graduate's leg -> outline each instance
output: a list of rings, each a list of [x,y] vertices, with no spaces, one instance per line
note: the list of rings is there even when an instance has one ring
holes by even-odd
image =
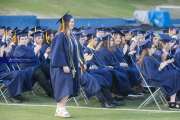
[[[39,84],[44,90],[49,97],[52,97],[53,95],[52,88],[50,82],[50,81],[42,71],[40,68],[39,68],[35,69],[35,70],[33,74],[33,79],[39,83]]]
[[[62,98],[57,104],[60,108],[65,107],[68,100],[69,96],[66,96]]]
[[[109,108],[114,108],[115,106],[116,105],[112,105],[112,104],[108,102],[108,100],[104,95],[102,90],[100,90],[97,94],[96,92],[96,96],[101,104],[102,107]]]
[[[112,105],[119,106],[124,105],[124,102],[122,101],[117,101],[112,97],[112,93],[111,93],[110,89],[106,88],[103,88],[102,91],[109,104],[114,104]]]
[[[71,116],[67,110],[66,108],[66,104],[68,100],[69,96],[66,96],[62,98],[57,104],[56,112],[55,116],[60,117],[66,117],[64,118],[68,117],[72,117]]]
[[[170,96],[170,98],[169,107],[172,108],[178,108],[179,110],[180,106],[179,103],[176,103],[176,93]]]
[[[170,97],[170,102],[175,102],[176,100],[176,93],[171,96]]]

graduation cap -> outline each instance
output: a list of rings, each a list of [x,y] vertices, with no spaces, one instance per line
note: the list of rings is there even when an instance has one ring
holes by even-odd
[[[152,44],[152,43],[151,39],[147,39],[143,41],[139,44],[139,46],[142,50],[147,48],[151,48]]]
[[[99,33],[100,31],[104,32],[105,30],[105,28],[96,28],[96,29]]]
[[[41,26],[36,26],[30,29],[30,30],[34,32],[39,31],[41,30]]]
[[[164,33],[168,33],[169,31],[169,29],[162,29],[163,34]]]
[[[7,27],[3,26],[0,26],[0,29],[5,29]]]
[[[30,35],[34,37],[43,36],[44,34],[44,32],[42,31],[38,31],[33,33]]]
[[[20,31],[16,33],[18,35],[16,36],[23,37],[28,36],[29,30],[29,28],[27,26],[26,28],[21,31]]]
[[[11,27],[7,27],[6,30],[8,31],[13,29]]]
[[[129,32],[129,30],[126,30],[124,29],[120,31],[124,34],[130,33]]]
[[[60,17],[56,24],[61,23],[62,25],[62,23],[70,21],[73,17],[73,16],[68,13],[70,12],[65,13],[61,18]]]
[[[26,31],[19,31],[17,34],[17,36],[22,37],[28,36],[28,32]]]
[[[85,36],[86,34],[88,38],[93,37],[97,36],[96,35],[96,29],[94,28],[90,28],[84,31]]]
[[[113,35],[114,34],[118,34],[122,36],[126,36],[125,35],[121,30],[122,29],[116,29],[116,28],[112,30]]]
[[[172,36],[171,38],[168,34],[159,34],[159,37],[162,42],[170,42],[172,40]]]
[[[91,48],[86,47],[83,52],[85,55],[85,53],[90,54],[94,53],[93,52],[93,50],[89,49]]]
[[[145,39],[151,39],[155,36],[153,32],[154,31],[148,31],[145,35]]]
[[[112,37],[110,34],[102,37],[98,37],[96,40],[100,42],[101,41],[103,41],[110,40]]]

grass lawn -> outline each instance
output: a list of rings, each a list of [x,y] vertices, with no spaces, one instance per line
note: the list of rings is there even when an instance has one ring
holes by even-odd
[[[180,116],[179,112],[174,112],[170,113],[166,112],[159,112],[141,111],[137,111],[117,110],[105,110],[80,108],[68,108],[68,109],[73,117],[68,120],[179,120]],[[55,107],[38,107],[32,106],[34,107],[26,106],[10,106],[0,105],[0,120],[58,120],[63,118],[58,118],[54,117],[54,115]]]
[[[69,11],[74,15],[78,17],[132,17],[133,13],[134,10],[139,9],[148,9],[153,7],[157,5],[180,5],[180,1],[178,0],[0,0],[0,14],[11,15],[11,14],[16,15],[20,14],[22,15],[24,14],[37,15],[41,17],[56,17],[62,15],[66,12]]]
[[[133,100],[126,99],[126,105],[115,109],[101,109],[100,106],[99,102],[94,98],[90,99],[89,103],[87,106],[82,99],[81,97],[78,101],[79,102],[81,107],[76,107],[75,103],[72,101],[68,102],[68,109],[72,115],[74,117],[69,119],[72,120],[179,120],[180,116],[180,111],[166,111],[160,112],[162,111],[157,111],[157,108],[152,104],[148,105],[145,109],[152,109],[150,110],[136,110],[137,106],[141,103],[143,99],[139,99]],[[26,101],[21,105],[7,105],[0,103],[0,120],[57,120],[61,119],[59,118],[54,117],[55,107],[56,106],[54,101],[50,98],[46,97],[45,95],[41,94],[32,95],[31,93],[26,93],[23,95],[26,99]],[[162,109],[165,110],[169,110],[166,108]],[[156,111],[151,111],[154,109]]]

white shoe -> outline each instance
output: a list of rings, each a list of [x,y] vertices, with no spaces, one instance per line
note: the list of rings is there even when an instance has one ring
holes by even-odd
[[[68,111],[67,111],[65,107],[61,108],[57,108],[56,111],[55,116],[57,117],[70,118],[71,116]]]

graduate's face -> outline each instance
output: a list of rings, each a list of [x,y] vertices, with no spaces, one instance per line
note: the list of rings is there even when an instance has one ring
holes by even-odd
[[[158,46],[159,42],[159,38],[155,37],[153,37],[153,45]]]
[[[116,35],[114,41],[115,39],[115,44],[118,45],[121,43],[121,39],[120,35]]]
[[[29,41],[28,42],[28,37],[26,36],[22,37],[20,37],[19,40],[18,45],[27,45]]]
[[[9,36],[12,36],[12,30],[9,30],[8,33]]]
[[[42,36],[36,36],[35,39],[36,44],[41,45],[43,43],[43,39]]]
[[[70,19],[69,24],[69,28],[71,31],[74,27],[74,19],[72,19],[74,18]]]
[[[4,33],[4,29],[0,29],[0,35],[3,35]]]
[[[169,31],[170,35],[176,35],[176,29],[170,29]]]
[[[110,40],[110,47],[113,47],[115,43],[114,40]]]
[[[128,32],[125,36],[126,41],[127,40],[131,40],[132,39],[132,35],[129,33]]]

